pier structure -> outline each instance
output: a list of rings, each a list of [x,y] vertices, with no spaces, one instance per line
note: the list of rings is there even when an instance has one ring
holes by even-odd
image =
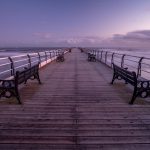
[[[149,102],[143,100],[138,97],[133,106],[128,104],[132,94],[132,89],[120,82],[114,85],[110,85],[113,73],[111,68],[100,62],[87,62],[87,53],[81,53],[80,49],[74,48],[70,53],[66,53],[64,62],[59,63],[54,61],[40,69],[40,76],[42,84],[38,86],[38,82],[30,81],[25,85],[20,88],[20,94],[23,105],[17,104],[16,99],[12,98],[3,100],[0,101],[0,150],[28,150],[32,149],[39,150],[85,150],[150,150],[150,107]]]

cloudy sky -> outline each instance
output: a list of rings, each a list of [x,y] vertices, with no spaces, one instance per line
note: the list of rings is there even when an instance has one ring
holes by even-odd
[[[9,46],[93,46],[114,46],[139,47],[143,47],[150,48],[150,0],[0,0],[0,47]]]

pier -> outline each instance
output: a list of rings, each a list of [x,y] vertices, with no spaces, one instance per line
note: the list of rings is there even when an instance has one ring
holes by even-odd
[[[28,84],[22,86],[19,91],[21,97],[22,105],[17,104],[16,98],[4,99],[0,100],[0,149],[3,150],[52,150],[129,150],[150,150],[150,106],[149,102],[142,100],[144,99],[137,98],[134,105],[129,105],[128,103],[132,95],[133,90],[128,87],[128,85],[124,85],[123,82],[119,82],[113,85],[110,84],[114,70],[104,64],[99,62],[87,62],[87,54],[83,53],[75,47],[70,53],[65,53],[65,62],[58,62],[54,61],[43,67],[40,70],[41,85],[34,81],[28,81]]]

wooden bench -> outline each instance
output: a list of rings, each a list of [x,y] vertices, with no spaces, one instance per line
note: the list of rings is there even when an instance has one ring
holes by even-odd
[[[84,52],[82,48],[80,48],[81,53]]]
[[[40,85],[41,83],[39,76],[39,64],[37,64],[29,68],[26,68],[22,71],[16,71],[16,72],[15,76],[12,79],[0,80],[0,98],[3,97],[9,98],[13,96],[15,96],[17,99],[19,104],[21,104],[20,96],[19,93],[18,89],[18,85],[23,83],[26,84],[27,80],[30,79],[32,80],[37,79]]]
[[[139,96],[143,98],[145,98],[149,96],[150,92],[150,81],[140,77],[141,78],[137,78],[136,74],[137,73],[133,72],[126,70],[128,69],[122,68],[114,64],[113,65],[113,69],[114,71],[112,80],[111,84],[113,84],[115,79],[121,80],[123,79],[127,85],[127,83],[128,83],[132,85],[134,88],[131,100],[130,100],[129,104],[133,104],[136,98]]]
[[[60,55],[59,53],[56,59],[57,62],[63,62],[64,60],[64,53],[61,53]]]
[[[95,62],[96,60],[96,55],[89,53],[88,54],[88,61],[92,61]]]

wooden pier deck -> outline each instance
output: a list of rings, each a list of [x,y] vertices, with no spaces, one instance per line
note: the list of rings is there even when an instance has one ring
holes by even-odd
[[[77,150],[150,150],[150,104],[149,104],[138,99],[133,106],[128,104],[132,94],[131,90],[124,85],[120,83],[112,85],[109,84],[112,77],[112,70],[99,62],[88,62],[86,54],[82,53],[77,49],[73,49],[72,52],[65,55],[65,62],[53,62],[40,70],[40,76],[43,84],[39,85],[36,81],[30,81],[20,89],[21,98],[23,103],[22,105],[18,105],[16,99],[1,101],[0,106],[0,150]]]

